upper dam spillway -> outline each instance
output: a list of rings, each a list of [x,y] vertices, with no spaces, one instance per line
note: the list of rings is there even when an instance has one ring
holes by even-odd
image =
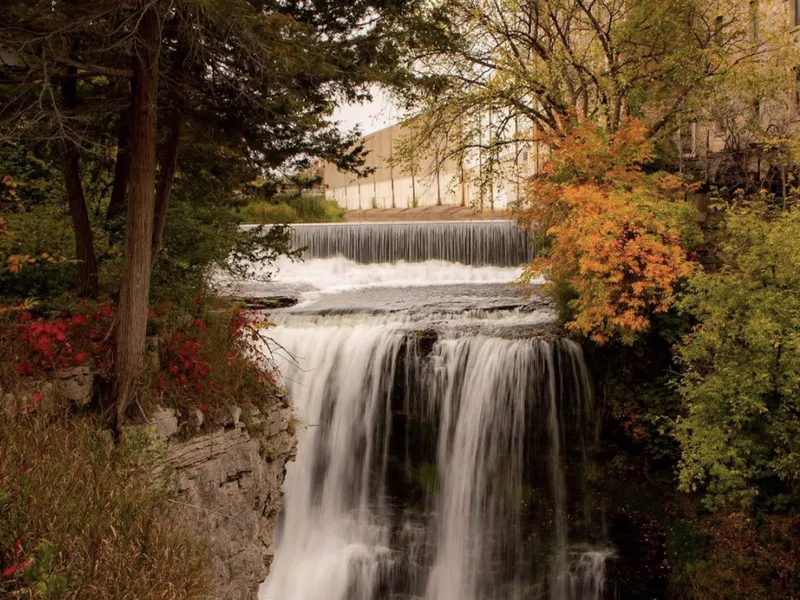
[[[304,258],[325,258],[341,256],[362,264],[405,262],[421,262],[429,260],[438,260],[475,266],[518,266],[530,260],[532,255],[528,234],[512,220],[487,221],[431,222],[295,224],[291,226],[294,248],[305,248]]]

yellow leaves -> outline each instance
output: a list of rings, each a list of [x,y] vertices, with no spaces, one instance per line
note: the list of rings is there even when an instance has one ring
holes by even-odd
[[[54,264],[67,262],[69,259],[63,255],[56,257],[44,252],[37,256],[32,256],[25,254],[16,254],[8,255],[5,260],[9,272],[13,274],[20,273],[25,265],[38,265],[43,263]],[[0,259],[1,261],[4,253],[0,252]]]
[[[32,261],[35,262],[35,259],[31,259],[28,255],[17,254],[15,255],[11,255],[7,257],[8,270],[12,273],[17,273],[21,271],[24,265]]]

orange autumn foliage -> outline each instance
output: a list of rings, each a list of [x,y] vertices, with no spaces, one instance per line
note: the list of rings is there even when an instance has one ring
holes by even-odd
[[[551,287],[567,292],[567,327],[602,344],[614,339],[630,345],[638,334],[648,330],[653,313],[666,312],[673,303],[678,282],[692,273],[693,268],[685,249],[698,238],[692,207],[683,200],[683,182],[677,177],[664,173],[646,174],[641,166],[652,159],[652,147],[647,139],[645,126],[637,120],[631,120],[613,135],[594,124],[575,124],[566,136],[545,140],[552,152],[544,171],[532,181],[527,198],[519,213],[520,220],[538,231],[540,255],[525,271],[528,279],[543,273],[549,277]]]

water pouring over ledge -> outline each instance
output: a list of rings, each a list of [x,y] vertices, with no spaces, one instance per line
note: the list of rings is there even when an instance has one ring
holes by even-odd
[[[452,221],[373,223],[296,224],[291,226],[292,234],[292,243],[295,248],[306,248],[305,258],[327,258],[340,256],[362,264],[391,263],[399,261],[410,262],[422,262],[430,260],[439,260],[466,265],[518,266],[530,260],[531,252],[529,236],[516,222],[508,220],[488,221]]]
[[[301,425],[298,460],[287,469],[285,505],[275,557],[260,600],[520,600],[524,599],[593,600],[605,597],[605,563],[610,554],[603,535],[602,516],[583,487],[583,473],[595,432],[595,411],[579,346],[553,335],[553,310],[529,302],[519,290],[511,306],[507,297],[499,309],[486,299],[509,293],[507,286],[470,277],[470,268],[436,261],[425,268],[428,278],[409,288],[403,265],[352,265],[348,269],[380,269],[380,282],[308,296],[301,307],[274,312],[271,334],[283,348],[280,368]],[[435,280],[449,269],[461,269],[459,282],[437,287]],[[283,272],[272,285],[285,285],[299,274]],[[547,335],[532,338],[528,330],[550,324]],[[330,312],[333,299],[352,310]],[[466,295],[479,305],[463,304]]]

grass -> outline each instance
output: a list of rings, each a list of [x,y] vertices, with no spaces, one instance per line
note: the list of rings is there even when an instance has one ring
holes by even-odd
[[[191,536],[191,527],[176,517],[174,498],[176,487],[167,475],[155,476],[161,453],[134,427],[117,446],[112,441],[99,399],[78,411],[48,383],[63,369],[89,365],[101,380],[109,368],[111,308],[102,303],[77,305],[71,310],[0,311],[0,576],[0,598],[94,600],[125,598],[140,600],[207,599],[212,586],[205,542]],[[153,305],[148,325],[149,342],[147,371],[140,377],[141,391],[128,416],[134,424],[158,404],[176,409],[183,438],[196,432],[196,424],[189,417],[199,410],[204,416],[201,431],[213,430],[234,404],[241,408],[245,425],[253,407],[267,412],[280,399],[269,357],[255,352],[251,342],[262,338],[265,325],[228,301],[197,297],[193,315],[166,303]]]
[[[190,536],[182,522],[176,518],[170,501],[173,488],[153,475],[154,451],[148,450],[145,441],[132,439],[116,447],[93,418],[68,415],[66,403],[55,403],[34,413],[9,419],[0,415],[0,597],[97,600],[113,598],[134,598],[138,600],[172,600],[208,597],[211,585],[204,545]]]
[[[341,221],[345,211],[335,201],[326,199],[322,196],[278,196],[271,202],[263,202],[251,203],[237,210],[237,214],[244,223],[268,224],[336,222]]]

